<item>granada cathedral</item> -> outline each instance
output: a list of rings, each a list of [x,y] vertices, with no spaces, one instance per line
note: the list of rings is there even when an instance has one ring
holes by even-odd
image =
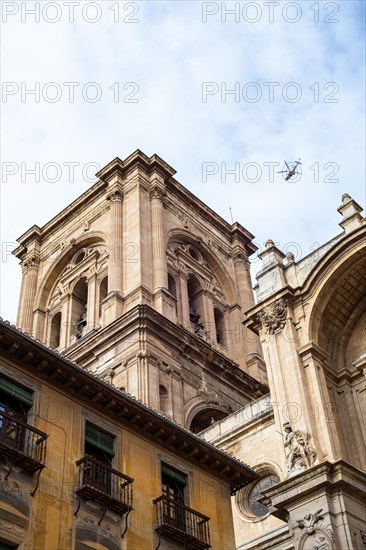
[[[254,290],[249,268],[251,256],[256,252],[253,235],[237,221],[230,225],[175,179],[175,170],[157,155],[149,157],[138,150],[125,159],[115,158],[96,175],[99,181],[44,226],[34,225],[19,238],[15,253],[23,273],[16,325],[1,319],[0,408],[0,549],[46,550],[366,550],[365,474],[366,348],[366,234],[362,208],[346,193],[340,199],[338,232],[335,226],[334,238],[300,260],[282,253],[271,240],[266,241]]]

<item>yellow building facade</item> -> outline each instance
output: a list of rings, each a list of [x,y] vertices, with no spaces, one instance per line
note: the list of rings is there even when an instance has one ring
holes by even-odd
[[[1,548],[18,548],[22,550],[112,549],[183,548],[236,548],[229,494],[257,477],[248,466],[216,448],[152,409],[29,338],[8,324],[1,322],[2,346],[3,351],[0,375],[1,413],[1,511],[0,534]]]

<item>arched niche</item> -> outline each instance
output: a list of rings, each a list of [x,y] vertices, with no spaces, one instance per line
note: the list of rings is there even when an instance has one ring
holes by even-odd
[[[197,276],[193,273],[189,273],[187,281],[187,288],[189,308],[189,318],[193,328],[196,333],[204,330],[206,322],[205,315],[205,310],[203,288],[201,282]]]
[[[83,236],[75,242],[67,243],[52,254],[47,261],[52,263],[46,272],[37,291],[35,299],[35,305],[34,309],[44,311],[47,309],[48,302],[54,288],[56,287],[62,273],[65,269],[74,259],[78,259],[78,252],[84,249],[87,251],[94,247],[97,250],[104,251],[107,243],[107,236],[102,233],[90,232],[87,236]]]
[[[71,335],[77,338],[81,338],[85,333],[87,322],[87,317],[88,289],[88,285],[87,281],[85,277],[81,277],[77,282],[74,287],[72,292],[71,301]]]
[[[223,347],[227,347],[226,336],[226,329],[224,316],[220,309],[216,308],[214,308],[215,330],[216,328],[216,339],[217,343]]]
[[[60,346],[61,324],[61,312],[57,312],[52,318],[51,322],[50,333],[49,345],[52,349],[56,349]]]
[[[189,429],[194,433],[198,433],[204,430],[214,423],[228,416],[228,413],[223,411],[218,408],[211,406],[207,406],[196,413],[192,419],[190,423]]]
[[[175,298],[177,299],[177,288],[176,281],[173,275],[172,274],[168,272],[168,290],[171,295]]]
[[[349,367],[355,359],[365,337],[362,327],[366,311],[366,278],[365,274],[366,256],[366,249],[359,250],[342,261],[342,255],[338,256],[338,260],[328,266],[324,266],[324,272],[319,274],[318,285],[318,291],[311,307],[309,326],[309,339],[315,342],[328,353],[329,362],[336,371]]]
[[[192,260],[205,267],[213,273],[219,284],[222,290],[224,301],[230,304],[233,304],[239,301],[236,286],[224,265],[221,258],[217,255],[213,248],[208,245],[201,239],[199,239],[188,230],[177,228],[168,232],[166,236],[166,251],[173,243],[186,245],[187,254],[192,258]]]
[[[108,291],[108,276],[105,276],[101,281],[99,285],[99,317],[102,317],[102,304],[103,300],[107,297]]]

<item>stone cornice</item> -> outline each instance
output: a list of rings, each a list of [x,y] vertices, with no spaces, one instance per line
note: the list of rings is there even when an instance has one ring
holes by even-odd
[[[233,494],[242,487],[258,478],[258,474],[245,464],[217,448],[128,394],[119,390],[108,383],[49,349],[8,323],[0,319],[0,335],[3,351],[3,358],[29,372],[36,378],[42,379],[68,394],[71,398],[81,402],[91,409],[97,408],[109,417],[158,445],[184,456],[186,460],[228,484]]]
[[[156,154],[149,157],[139,150],[137,150],[123,161],[118,156],[95,175],[100,180],[41,228],[35,225],[17,239],[20,245],[12,254],[21,259],[27,247],[34,239],[43,240],[67,223],[71,218],[77,215],[91,203],[104,194],[109,184],[114,179],[126,180],[126,176],[130,174],[137,168],[141,170],[141,176],[146,175],[149,179],[155,174],[162,178],[168,191],[180,199],[185,207],[189,207],[192,213],[196,213],[221,232],[223,236],[232,245],[237,238],[245,248],[248,256],[254,253],[257,249],[253,242],[253,235],[238,223],[230,224],[223,219],[181,184],[173,178],[176,171]]]
[[[302,502],[307,502],[312,495],[318,494],[322,490],[330,494],[336,493],[340,490],[354,498],[358,498],[363,502],[366,494],[366,474],[342,459],[333,463],[326,461],[314,466],[299,474],[295,475],[268,489],[263,492],[264,497],[259,500],[269,507],[271,514],[285,521],[288,515],[288,510]]]
[[[101,180],[108,182],[114,177],[118,176],[123,179],[133,170],[137,167],[149,175],[153,173],[154,171],[159,173],[164,179],[168,179],[173,176],[176,172],[174,169],[156,154],[150,157],[150,158],[138,149],[123,161],[118,156],[105,167],[100,170],[96,175]]]
[[[123,339],[132,338],[132,335],[142,331],[155,337],[159,340],[163,339],[169,342],[169,346],[178,354],[183,355],[187,352],[190,357],[209,365],[211,374],[220,380],[224,379],[231,385],[243,387],[249,397],[254,394],[265,395],[268,391],[268,387],[264,385],[239,368],[238,364],[221,353],[204,340],[187,329],[172,322],[152,308],[147,305],[137,305],[121,317],[98,332],[97,336],[93,333],[84,337],[66,351],[66,355],[80,363],[85,364],[88,360],[88,356],[96,351],[96,347],[104,353],[119,342],[123,333]]]
[[[253,254],[258,249],[251,240],[255,237],[242,226],[238,223],[231,225],[198,198],[175,179],[171,177],[167,183],[167,190],[177,197],[193,212],[197,212],[197,220],[200,216],[211,225],[213,225],[231,244],[233,236],[239,235],[249,255]]]
[[[312,357],[322,363],[326,361],[330,354],[322,348],[317,344],[312,341],[300,347],[297,351],[303,362],[306,362],[307,358]]]
[[[48,222],[40,229],[36,224],[17,239],[20,245],[12,253],[21,260],[30,243],[34,240],[43,240],[51,235],[54,231],[58,231],[62,227],[73,217],[77,216],[80,212],[84,211],[90,203],[96,200],[104,193],[107,186],[104,182],[99,181]]]

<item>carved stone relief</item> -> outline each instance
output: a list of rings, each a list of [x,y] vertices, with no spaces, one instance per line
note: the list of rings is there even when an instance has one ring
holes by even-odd
[[[297,521],[298,526],[303,532],[299,542],[299,550],[333,550],[333,537],[332,530],[325,525],[318,523],[325,518],[321,515],[322,509],[318,509],[315,513],[310,513],[304,516],[304,518]]]
[[[269,334],[273,334],[279,331],[284,327],[286,319],[287,312],[286,303],[283,299],[279,299],[270,305],[265,308],[258,314],[258,318],[266,330]]]

